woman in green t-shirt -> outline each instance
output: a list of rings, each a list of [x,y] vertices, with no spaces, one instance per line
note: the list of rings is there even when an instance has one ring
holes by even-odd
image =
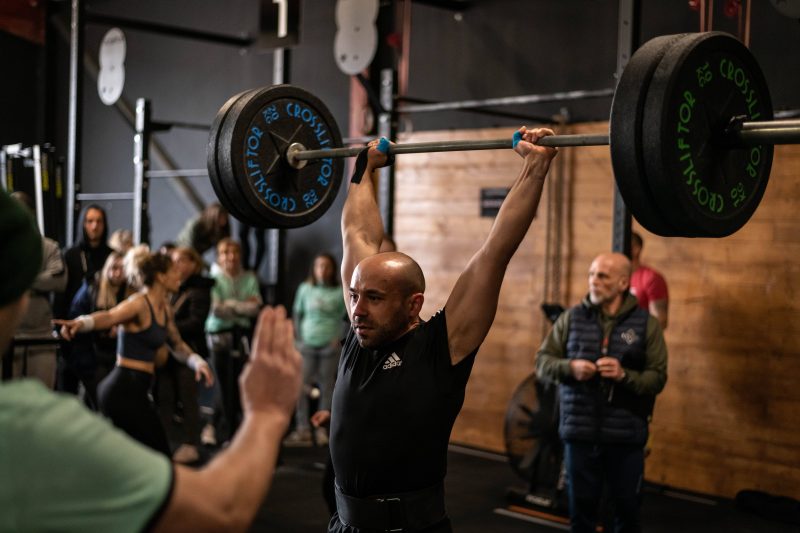
[[[340,342],[345,312],[342,290],[338,280],[336,262],[330,254],[322,253],[315,256],[309,276],[298,288],[294,301],[293,314],[298,341],[298,347],[304,359],[303,381],[307,389],[315,382],[319,385],[319,410],[330,410],[331,399],[341,347]],[[298,403],[295,431],[288,436],[285,442],[288,445],[311,445],[311,430],[309,422],[309,400],[307,394],[302,394]],[[328,438],[324,427],[315,428],[314,439],[317,445],[327,445]]]

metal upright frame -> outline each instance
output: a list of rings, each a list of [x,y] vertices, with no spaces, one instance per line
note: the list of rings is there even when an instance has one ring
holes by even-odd
[[[641,4],[640,0],[619,0],[619,13],[617,59],[616,79],[619,80],[630,58],[639,45],[640,37]],[[631,244],[631,238],[632,216],[623,199],[615,180],[614,187],[612,237],[612,250],[630,256]]]

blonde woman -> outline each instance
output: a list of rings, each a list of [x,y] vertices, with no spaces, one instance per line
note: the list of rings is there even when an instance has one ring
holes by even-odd
[[[98,399],[100,410],[115,425],[140,442],[167,455],[171,454],[167,438],[149,393],[154,375],[156,352],[168,339],[173,346],[173,354],[194,370],[196,379],[205,378],[206,383],[213,384],[213,376],[206,362],[182,340],[174,322],[168,298],[169,293],[178,292],[180,285],[179,273],[169,257],[133,249],[131,254],[129,275],[141,290],[110,310],[80,316],[72,320],[57,320],[53,322],[61,327],[61,336],[67,340],[72,340],[76,334],[119,326],[116,368],[98,385]]]
[[[108,246],[113,250],[123,255],[134,246],[133,239],[133,234],[131,230],[125,229],[117,229],[110,235],[108,242]]]
[[[86,400],[90,407],[97,409],[96,389],[98,383],[108,375],[115,365],[116,360],[117,326],[104,330],[96,330],[90,333],[77,335],[68,353],[66,370],[74,374],[83,385],[86,392]],[[117,252],[111,252],[102,269],[91,281],[84,281],[72,301],[67,316],[71,319],[97,311],[111,309],[134,292],[127,284],[123,266],[123,255]]]

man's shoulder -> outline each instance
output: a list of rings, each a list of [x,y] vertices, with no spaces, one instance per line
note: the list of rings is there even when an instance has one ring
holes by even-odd
[[[5,412],[7,408],[33,408],[44,405],[56,399],[57,395],[53,393],[37,380],[31,379],[21,379],[19,380],[13,380],[0,386],[0,412]]]
[[[83,418],[92,416],[80,405],[75,397],[56,393],[50,390],[37,380],[33,379],[20,379],[0,386],[0,426],[5,434],[28,435],[32,440],[36,434],[41,433],[42,438],[53,439],[55,435],[47,435],[53,427],[59,426],[65,420],[70,420],[70,424],[75,424]]]
[[[434,313],[431,317],[426,320],[421,320],[417,330],[421,332],[431,332],[441,330],[446,331],[447,321],[445,308],[441,308]]]
[[[648,265],[640,265],[640,267],[634,272],[633,276],[640,277],[644,279],[653,278],[664,280],[664,276],[660,272],[654,268]]]

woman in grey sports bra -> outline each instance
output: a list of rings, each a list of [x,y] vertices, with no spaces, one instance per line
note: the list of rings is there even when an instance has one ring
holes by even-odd
[[[108,311],[100,311],[71,320],[55,320],[54,324],[61,325],[61,337],[70,341],[75,334],[119,325],[116,368],[98,385],[98,399],[100,410],[115,425],[140,442],[169,456],[170,452],[167,437],[149,393],[152,385],[157,352],[168,342],[174,357],[194,370],[196,379],[205,379],[207,385],[213,384],[213,375],[207,363],[182,340],[169,311],[168,294],[179,289],[180,277],[168,256],[150,252],[145,247],[131,250],[126,258],[126,273],[134,285],[141,287],[140,291]]]

